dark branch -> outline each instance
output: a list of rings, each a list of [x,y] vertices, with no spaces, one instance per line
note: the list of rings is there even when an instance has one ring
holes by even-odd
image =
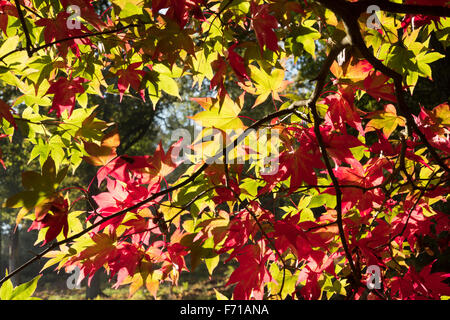
[[[323,65],[318,77],[317,78],[317,82],[314,94],[308,105],[313,116],[314,122],[314,131],[329,175],[336,193],[336,207],[337,217],[336,222],[338,226],[340,238],[345,252],[345,255],[349,263],[356,286],[360,280],[360,270],[357,270],[350,251],[347,242],[343,225],[342,214],[342,192],[338,180],[334,174],[330,159],[320,131],[320,126],[321,120],[317,111],[316,104],[322,88],[328,74],[329,69],[334,60],[338,55],[348,44],[342,44],[332,48],[326,60]]]
[[[33,56],[33,51],[34,49],[31,41],[30,36],[26,23],[24,16],[19,0],[15,0],[15,5],[17,9],[20,21],[25,35],[26,41],[26,46],[25,50],[27,51],[29,57]],[[0,60],[1,60],[5,57],[1,57]]]

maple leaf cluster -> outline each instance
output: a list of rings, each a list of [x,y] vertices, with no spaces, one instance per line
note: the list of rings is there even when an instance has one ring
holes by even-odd
[[[404,97],[413,93],[419,77],[433,79],[432,63],[444,57],[431,46],[430,36],[448,47],[448,18],[427,14],[447,5],[448,1],[404,0],[404,7],[382,15],[383,30],[373,31],[358,17],[358,1],[291,1],[279,0],[223,1],[195,0],[111,1],[111,7],[99,14],[90,0],[68,0],[37,5],[28,0],[15,2],[0,1],[0,60],[2,64],[0,80],[22,92],[12,104],[0,100],[1,139],[23,130],[31,146],[30,161],[38,160],[41,171],[24,171],[21,178],[24,190],[6,200],[6,206],[19,209],[16,225],[31,219],[29,230],[39,230],[38,241],[47,247],[42,255],[49,259],[43,267],[70,270],[77,266],[88,283],[103,267],[116,287],[129,285],[130,297],[144,286],[156,299],[161,282],[167,281],[176,286],[183,272],[191,272],[204,262],[211,277],[219,264],[237,262],[225,284],[234,299],[329,299],[346,297],[352,299],[442,299],[450,293],[445,265],[448,250],[450,220],[446,211],[449,191],[450,111],[448,102],[443,101],[414,109]],[[101,113],[91,106],[93,96],[117,95],[120,103],[125,95],[136,96],[155,109],[165,94],[182,99],[179,87],[181,77],[188,77],[191,84],[208,87],[211,95],[190,98],[204,109],[188,117],[202,127],[199,136],[169,144],[160,142],[152,154],[120,154],[120,131],[97,117]],[[65,186],[70,170],[75,176],[82,161],[98,170],[88,186]],[[323,65],[314,81],[301,83],[290,81],[306,61]],[[80,7],[80,28],[68,28],[68,6]],[[369,289],[373,275],[365,272],[375,265],[380,269],[379,288]],[[431,6],[423,15],[411,14],[411,5]],[[90,210],[74,211],[75,204],[83,199]],[[267,163],[267,149],[275,156]],[[276,162],[276,171],[264,170]],[[345,40],[352,37],[352,48]],[[186,158],[179,162],[181,150]]]

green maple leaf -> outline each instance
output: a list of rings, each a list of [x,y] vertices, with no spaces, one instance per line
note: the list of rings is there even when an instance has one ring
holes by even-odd
[[[223,130],[236,129],[241,129],[245,127],[238,116],[241,110],[240,106],[232,100],[229,96],[225,96],[223,103],[221,104],[219,100],[210,98],[197,98],[193,100],[199,103],[205,110],[191,117],[189,117],[204,127],[215,128]]]
[[[256,67],[257,66],[250,65],[249,68],[251,72],[251,78],[253,81],[253,87],[248,81],[246,84],[238,83],[245,91],[249,93],[257,96],[257,98],[252,108],[253,108],[264,102],[271,94],[274,99],[280,101],[279,93],[283,91],[290,82],[291,81],[285,81],[284,78],[285,73],[283,69],[273,69],[270,75],[265,71]]]
[[[366,132],[371,131],[375,129],[381,129],[386,137],[388,138],[397,127],[398,126],[405,126],[406,122],[405,118],[397,115],[395,107],[391,103],[385,106],[385,111],[376,111],[372,113],[370,117],[371,119],[366,127]]]

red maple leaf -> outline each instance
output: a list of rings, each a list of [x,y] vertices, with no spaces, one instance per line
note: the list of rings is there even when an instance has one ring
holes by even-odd
[[[126,242],[120,242],[115,249],[109,257],[107,261],[110,272],[110,280],[117,274],[117,278],[116,282],[113,286],[116,290],[128,276],[133,276],[140,262],[144,256],[144,253],[137,248],[135,244],[131,244]]]
[[[276,241],[276,246],[283,252],[290,248],[298,260],[308,258],[313,249],[312,250],[313,245],[309,240],[305,232],[300,227],[297,223],[298,221],[299,215],[295,215],[288,218],[283,221],[276,221],[274,227],[275,231],[274,234]]]
[[[0,1],[0,30],[1,30],[6,34],[7,27],[8,23],[8,16],[13,16],[17,18],[18,18],[18,13],[16,7],[9,1]]]
[[[211,90],[217,87],[218,89],[218,96],[222,98],[223,97],[224,98],[227,92],[226,91],[224,84],[224,79],[227,69],[227,65],[225,60],[219,55],[217,59],[211,63],[211,66],[214,72],[214,75],[210,82],[210,90]]]
[[[250,214],[246,210],[242,210],[236,214],[236,219],[233,219],[227,229],[226,239],[221,248],[218,252],[221,253],[228,252],[226,251],[244,246],[247,242],[251,233],[254,228],[255,223]]]
[[[302,282],[305,281],[305,285],[300,289],[300,293],[304,299],[311,300],[315,300],[319,299],[322,291],[319,285],[318,280],[321,274],[325,271],[330,274],[335,275],[335,268],[334,261],[343,254],[339,252],[336,252],[330,255],[325,254],[325,252],[321,250],[317,250],[315,251],[311,251],[310,258],[306,262],[304,266],[301,270],[299,275],[298,282]]]
[[[417,15],[407,14],[402,21],[401,26],[405,32],[407,28],[410,24],[413,24],[413,27],[417,29],[424,25],[431,23],[433,20],[436,24],[439,22],[441,17],[435,16],[430,16],[419,14]],[[405,3],[412,5],[427,5],[438,6],[449,7],[449,0],[406,0]]]
[[[95,223],[102,220],[103,218],[114,214],[137,204],[147,199],[152,195],[160,191],[160,184],[156,183],[151,185],[148,187],[141,185],[134,181],[127,184],[124,184],[116,180],[107,178],[107,191],[91,197],[95,200],[98,207],[88,218],[96,217]],[[99,231],[109,226],[113,231],[123,222],[124,215],[119,215],[117,217],[107,220],[98,226],[95,230]],[[131,212],[137,212],[154,204],[161,200],[162,196],[150,202],[144,204]]]
[[[373,188],[379,185],[385,180],[383,173],[385,171],[392,172],[393,166],[391,162],[385,158],[372,158],[363,166],[357,161],[352,161],[351,167],[339,167],[335,170],[335,174],[338,180],[340,185],[346,185],[359,186],[354,188],[342,188],[343,197],[342,198],[343,208],[347,210],[356,205],[360,211],[362,216],[369,212],[375,207],[379,206],[382,202],[384,198],[384,195],[379,188]],[[331,194],[335,194],[335,188],[330,188],[324,191]]]
[[[322,102],[323,104],[328,105],[328,109],[325,116],[325,123],[330,124],[333,130],[338,130],[346,132],[345,123],[352,127],[358,130],[362,136],[364,134],[364,130],[361,124],[361,118],[358,113],[353,103],[352,99],[347,99],[346,96],[339,94],[334,94],[326,97]]]
[[[391,225],[382,219],[376,219],[377,224],[373,229],[369,231],[366,237],[355,241],[354,247],[358,247],[361,251],[361,260],[367,265],[382,265],[383,263],[381,258],[383,251],[389,250],[389,248],[383,244],[388,243],[392,230]],[[392,209],[390,208],[395,205],[395,201],[387,201],[386,203],[387,211]],[[356,228],[360,228],[361,222],[359,224],[355,224]],[[348,226],[348,222],[352,219],[344,219]],[[366,219],[371,218],[368,215]]]
[[[176,153],[177,152],[173,151],[178,149],[183,139],[181,139],[170,146],[166,153],[164,150],[161,141],[160,142],[157,147],[151,161],[152,167],[149,171],[152,176],[156,177],[163,178],[173,172],[176,168],[178,166],[176,157]]]
[[[308,271],[308,275],[306,278],[306,282],[304,286],[300,289],[300,292],[303,298],[307,300],[318,300],[320,297],[321,291],[320,287],[318,283],[318,279],[320,275],[320,273],[313,272],[310,267],[306,264],[303,271]]]
[[[204,4],[204,0],[153,0],[152,3],[152,10],[153,16],[158,15],[161,9],[168,9],[164,15],[169,18],[177,22],[178,25],[182,28],[188,23],[191,15],[200,20],[204,20],[205,18],[201,9],[200,6]]]
[[[350,164],[356,161],[353,154],[350,149],[359,146],[363,146],[363,143],[353,136],[348,134],[340,134],[332,131],[330,126],[321,126],[320,129],[323,141],[329,155],[338,166],[344,162]]]
[[[11,111],[12,109],[11,107],[2,100],[0,98],[0,123],[2,119],[3,118],[11,124],[16,128],[17,128],[14,118]]]
[[[128,226],[127,231],[124,232],[123,237],[131,237],[132,243],[141,243],[149,246],[151,234],[155,234],[160,235],[162,233],[157,224],[155,218],[151,219],[147,219],[150,217],[154,217],[148,209],[148,213],[144,218],[140,214],[136,214],[136,219],[129,220],[122,224]]]
[[[300,146],[290,158],[289,163],[290,170],[291,175],[290,192],[293,192],[301,186],[303,182],[310,185],[317,185],[317,180],[316,173],[314,172],[314,168],[323,168],[325,167],[320,157],[320,153],[312,151],[310,149],[303,146]]]
[[[235,257],[239,263],[239,267],[234,270],[229,279],[226,285],[227,286],[233,283],[237,283],[234,289],[233,296],[234,300],[247,300],[251,298],[258,300],[262,300],[264,291],[264,284],[272,279],[270,274],[266,268],[265,264],[270,256],[270,254],[264,253],[262,248],[258,245],[246,245],[235,250],[231,256],[230,259]]]
[[[237,76],[239,80],[240,81],[244,83],[245,79],[251,81],[246,69],[245,62],[244,64],[244,59],[238,54],[233,50],[237,47],[237,43],[234,43],[228,50],[228,61],[234,72]]]
[[[35,219],[27,231],[34,230],[39,230],[43,228],[48,227],[48,229],[45,235],[45,238],[42,245],[44,245],[50,241],[54,239],[63,231],[64,236],[67,237],[68,231],[69,229],[67,217],[69,208],[67,200],[60,195],[51,198],[42,205],[36,207],[35,212],[36,217]]]
[[[188,248],[184,246],[179,243],[172,243],[167,246],[167,251],[168,255],[166,255],[166,261],[170,262],[171,264],[175,266],[176,270],[180,271],[180,273],[183,269],[188,271],[185,261],[184,256],[185,256],[189,253],[187,250]]]
[[[265,187],[259,190],[259,194],[262,194],[270,190],[279,182],[291,177],[289,193],[291,193],[297,190],[302,184],[304,182],[309,185],[317,185],[317,175],[314,169],[323,169],[325,166],[321,159],[321,155],[315,136],[313,129],[308,130],[299,130],[296,136],[300,145],[297,150],[292,149],[284,151],[280,154],[278,161],[279,164],[278,169],[274,174],[266,175],[261,175],[267,183]]]
[[[43,18],[36,21],[35,25],[44,27],[44,37],[46,44],[52,43],[53,41],[64,40],[55,44],[58,50],[63,57],[67,57],[68,49],[70,47],[73,53],[80,58],[80,54],[78,46],[79,44],[88,45],[93,45],[88,36],[87,38],[82,36],[90,31],[84,26],[82,24],[80,28],[69,29],[67,26],[67,20],[70,14],[62,10],[55,19]]]
[[[97,181],[99,186],[106,177],[109,176],[126,183],[130,182],[132,180],[137,180],[143,184],[150,180],[147,176],[154,177],[149,173],[149,169],[155,168],[150,162],[151,160],[150,156],[134,156],[122,155],[111,160],[105,165],[100,168],[97,173]],[[114,152],[111,156],[115,156]]]
[[[110,257],[114,257],[116,248],[114,244],[116,240],[114,236],[104,233],[92,233],[92,239],[94,244],[88,247],[75,256],[71,257],[66,263],[65,266],[76,265],[80,265],[80,276],[82,280],[85,276],[89,276],[88,285],[90,285],[92,278],[98,269],[99,269],[106,263],[107,263]]]
[[[432,263],[422,268],[419,274],[416,272],[415,268],[411,266],[406,274],[401,277],[393,277],[391,280],[391,293],[394,297],[398,292],[398,297],[403,300],[411,300],[434,299],[439,300],[441,296],[450,295],[450,286],[444,282],[450,275],[449,273],[439,272],[431,273]]]
[[[450,109],[448,103],[444,103],[437,106],[433,110],[429,111],[421,107],[421,111],[417,117],[414,114],[413,116],[421,132],[424,133],[427,139],[432,146],[448,154],[450,153],[450,138],[448,134],[449,130],[449,120],[448,114],[450,114]]]
[[[353,102],[353,90],[359,89],[365,91],[377,100],[384,99],[392,102],[396,102],[396,98],[393,83],[387,83],[390,78],[378,71],[375,71],[372,65],[366,60],[357,60],[353,57],[341,67],[336,62],[334,62],[331,68],[332,73],[336,76],[337,80],[336,81],[339,85],[339,90],[349,101]]]
[[[278,183],[285,180],[291,176],[289,193],[293,193],[301,186],[303,182],[310,185],[317,185],[317,175],[313,168],[325,168],[319,153],[311,153],[310,150],[302,146],[300,146],[295,152],[283,152],[279,158],[279,166],[277,171],[275,174],[267,175],[261,175],[267,183],[264,188],[260,189],[259,194],[262,194],[270,190]]]
[[[270,50],[277,52],[279,48],[278,45],[278,40],[276,34],[273,29],[275,29],[278,27],[278,23],[277,19],[273,16],[269,14],[269,7],[267,4],[259,5],[252,1],[251,4],[251,12],[252,16],[251,18],[252,24],[262,53],[264,48],[264,44]]]
[[[362,86],[360,86],[360,89],[366,91],[370,95],[378,100],[382,99],[396,103],[397,99],[395,95],[394,84],[392,83],[387,83],[390,78],[378,71],[370,71],[368,75],[364,81]]]
[[[414,29],[416,29],[421,27],[421,26],[429,24],[434,21],[435,23],[439,23],[441,18],[442,17],[434,16],[430,16],[424,15],[418,14],[420,15],[415,15],[407,14],[403,19],[401,25],[401,26],[406,33],[407,28],[411,23]]]
[[[47,94],[54,94],[53,102],[49,112],[56,111],[58,117],[61,117],[62,113],[67,110],[69,116],[71,115],[73,110],[75,106],[75,102],[76,94],[80,94],[85,92],[85,88],[81,84],[87,81],[86,79],[79,77],[72,79],[68,79],[64,77],[60,77],[57,81],[50,81],[50,87],[46,93]]]
[[[88,22],[97,29],[103,29],[106,25],[100,18],[91,2],[95,0],[60,0],[61,4],[66,12],[67,8],[72,5],[80,7],[80,14],[83,19]]]
[[[416,201],[411,198],[407,198],[403,203],[404,210],[392,219],[391,223],[392,229],[392,234],[399,236],[394,240],[401,244],[406,239],[410,245],[412,251],[414,251],[417,240],[424,235],[427,234],[431,236],[430,229],[434,224],[434,220],[440,220],[439,222],[444,224],[444,229],[439,226],[436,227],[436,232],[445,231],[449,227],[445,227],[446,221],[448,224],[448,219],[445,219],[445,215],[439,213],[431,218],[424,216],[424,209],[430,210],[429,204],[422,200],[418,201],[416,206]]]
[[[145,89],[140,88],[141,81],[141,77],[147,73],[142,70],[135,70],[143,63],[139,62],[128,65],[127,69],[118,70],[116,74],[118,78],[118,88],[120,96],[120,101],[122,101],[122,98],[125,91],[131,86],[134,90],[140,94],[141,98],[145,101],[145,97],[144,95]]]

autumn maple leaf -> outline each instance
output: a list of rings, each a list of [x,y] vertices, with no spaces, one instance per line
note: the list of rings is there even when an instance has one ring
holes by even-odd
[[[111,280],[117,273],[117,278],[116,282],[112,287],[117,289],[128,276],[134,275],[135,271],[144,255],[142,251],[137,248],[136,244],[132,244],[125,242],[121,242],[115,249],[112,253],[108,258],[108,267],[111,272],[110,275]]]
[[[359,146],[363,146],[362,142],[355,137],[351,135],[347,134],[340,134],[333,132],[329,126],[322,126],[320,129],[323,140],[329,154],[329,155],[337,165],[339,165],[344,162],[350,164],[356,161],[353,154],[350,149]]]
[[[233,283],[237,283],[234,289],[233,298],[237,300],[246,300],[252,298],[260,301],[263,297],[265,283],[271,281],[271,276],[266,267],[265,264],[270,255],[271,254],[265,254],[259,245],[246,245],[235,250],[230,258],[236,257],[239,263],[239,267],[234,270],[229,279],[226,285],[227,286]]]
[[[279,94],[285,90],[287,86],[291,81],[284,80],[285,74],[284,69],[275,69],[268,73],[262,68],[260,69],[255,66],[251,65],[249,67],[253,81],[253,83],[239,83],[239,86],[249,93],[257,96],[254,105],[251,107],[253,108],[257,106],[266,101],[269,95],[272,95],[273,100],[282,101]]]
[[[145,97],[144,95],[145,89],[140,89],[141,79],[146,73],[145,71],[141,70],[135,70],[143,63],[139,62],[128,65],[127,69],[118,70],[116,74],[118,78],[118,88],[120,96],[120,101],[122,101],[123,95],[127,89],[131,86],[135,91],[139,92],[141,97],[145,102]]]
[[[276,246],[283,251],[286,251],[286,249],[290,248],[298,260],[299,259],[307,258],[312,251],[313,246],[310,242],[305,232],[297,225],[298,219],[298,214],[292,217],[285,220],[287,221],[276,221],[274,227],[275,231],[274,234],[276,241]]]
[[[396,103],[397,99],[395,95],[394,84],[392,83],[387,83],[390,78],[378,71],[370,71],[366,78],[363,82],[362,86],[358,84],[360,89],[366,91],[370,95],[378,100],[382,99]]]
[[[372,210],[374,204],[376,203],[380,204],[383,200],[384,197],[380,190],[372,187],[382,184],[385,179],[386,179],[382,172],[392,172],[393,166],[391,162],[385,158],[374,158],[364,165],[355,160],[351,162],[351,167],[339,167],[335,170],[335,174],[341,185],[347,185],[360,186],[355,188],[343,188],[342,192],[343,194],[342,199],[343,207],[348,209],[356,205],[357,205],[362,215],[364,215]],[[330,194],[335,194],[334,188],[331,188],[324,191]]]
[[[65,11],[61,11],[55,19],[43,18],[36,21],[36,25],[45,27],[44,30],[44,37],[46,44],[52,43],[54,41],[65,39],[65,41],[61,41],[55,44],[58,50],[64,58],[66,57],[68,52],[68,48],[71,48],[72,52],[78,57],[80,56],[78,45],[82,44],[85,45],[93,45],[89,37],[83,37],[83,35],[90,31],[85,26],[81,25],[80,28],[69,29],[67,26],[67,20],[70,14]]]
[[[317,183],[316,173],[314,172],[314,168],[324,168],[324,166],[319,153],[309,152],[308,148],[299,147],[296,151],[292,156],[290,160],[290,169],[291,175],[290,192],[293,192],[300,187],[303,182],[310,185],[316,185]]]
[[[411,23],[415,29],[419,28],[424,25],[429,24],[433,21],[437,24],[439,22],[441,17],[433,16],[429,16],[420,14],[416,15],[408,14],[403,18],[401,26],[403,28],[404,32]],[[415,5],[428,5],[448,7],[450,2],[447,0],[406,0],[405,3]]]
[[[412,251],[416,250],[416,244],[423,234],[433,235],[430,232],[432,226],[437,235],[441,232],[447,232],[449,228],[449,220],[447,215],[438,211],[433,215],[433,219],[430,219],[425,212],[435,211],[430,209],[430,205],[423,200],[419,200],[416,205],[416,200],[413,198],[407,198],[403,203],[404,211],[401,212],[391,220],[392,234],[398,235],[395,240],[399,244],[406,240],[410,245]],[[449,190],[449,187],[440,190],[443,194],[447,194]]]
[[[58,80],[50,82],[50,87],[46,93],[47,94],[54,94],[53,102],[49,112],[56,111],[58,117],[60,117],[64,111],[68,111],[69,118],[75,106],[76,99],[76,94],[80,94],[85,92],[85,88],[81,85],[88,80],[80,77],[69,79],[61,76]]]
[[[237,219],[233,219],[229,225],[226,230],[226,238],[221,249],[217,252],[223,253],[228,251],[232,249],[241,247],[248,241],[252,228],[254,224],[250,215],[247,211],[240,211],[236,216]]]
[[[80,252],[75,256],[71,257],[65,264],[67,266],[74,265],[78,265],[80,268],[80,277],[83,278],[89,275],[88,283],[89,285],[96,271],[102,267],[108,261],[110,257],[114,257],[115,252],[116,248],[114,244],[116,241],[115,236],[104,233],[93,233],[91,237],[93,244],[89,246]]]
[[[168,255],[167,260],[168,261],[175,265],[176,265],[177,269],[181,271],[182,269],[188,270],[185,261],[184,256],[186,256],[189,252],[186,250],[187,248],[179,243],[171,243],[167,248]]]
[[[127,183],[134,179],[140,183],[144,184],[151,180],[154,176],[150,173],[150,169],[154,169],[154,166],[150,162],[152,157],[148,156],[133,156],[123,155],[122,156],[111,158],[113,159],[107,161],[106,165],[102,166],[97,173],[97,180],[99,186],[106,177],[110,176],[120,181]],[[107,155],[108,157],[112,156],[114,153],[112,154]]]
[[[0,98],[0,122],[2,121],[2,117],[3,118],[16,128],[17,127],[13,116],[11,112],[12,108],[2,100]]]
[[[100,213],[104,216],[108,216],[135,205],[148,198],[152,195],[160,191],[160,184],[156,183],[153,184],[148,187],[139,184],[135,181],[132,181],[126,184],[117,180],[107,178],[107,191],[94,196],[92,196],[98,206],[97,210],[87,218],[89,219],[96,216],[96,213]],[[97,230],[101,230],[110,225],[114,231],[117,228],[125,217],[122,215],[106,221],[99,226]],[[143,209],[161,200],[161,197],[145,204],[133,211],[135,212]],[[102,220],[101,217],[97,217],[96,222]]]
[[[230,64],[230,65],[240,81],[244,83],[245,79],[251,81],[246,69],[245,65],[244,60],[240,55],[235,52],[235,48],[237,47],[237,43],[234,43],[228,50],[228,56],[227,58]]]
[[[101,29],[107,26],[106,25],[95,11],[95,9],[92,3],[95,0],[60,0],[61,4],[66,12],[69,6],[77,6],[80,10],[80,14],[83,19],[88,22],[97,29]]]
[[[320,274],[317,273],[312,271],[310,267],[307,264],[302,271],[308,271],[308,277],[307,275],[305,284],[300,290],[300,292],[303,298],[307,300],[316,300],[320,299],[321,289],[318,283],[318,279],[320,275]]]
[[[217,59],[211,63],[211,66],[214,72],[214,75],[210,82],[210,90],[211,90],[217,87],[218,89],[218,96],[222,98],[224,98],[226,94],[226,90],[224,84],[224,78],[227,71],[227,65],[225,60],[219,55]]]
[[[260,190],[259,195],[270,190],[278,183],[291,177],[289,192],[291,193],[298,189],[302,184],[304,182],[310,185],[317,185],[317,176],[314,170],[316,168],[323,168],[325,167],[320,157],[320,153],[312,153],[307,148],[300,146],[295,152],[283,152],[279,158],[279,167],[276,173],[272,175],[261,175],[267,183],[265,187]]]
[[[325,166],[321,159],[321,154],[317,143],[315,140],[315,135],[313,129],[300,131],[298,141],[301,145],[295,150],[287,150],[281,153],[278,159],[279,166],[276,173],[269,175],[261,175],[262,177],[267,183],[265,187],[259,190],[258,194],[262,194],[273,188],[278,183],[291,177],[289,192],[291,193],[296,191],[301,186],[303,182],[309,185],[317,185],[317,175],[314,169],[323,169]]]
[[[162,233],[158,226],[154,216],[150,210],[146,209],[136,214],[136,219],[132,219],[125,222],[123,224],[129,227],[125,233],[124,231],[123,237],[130,236],[133,243],[141,243],[147,245],[150,243],[150,238],[152,234],[162,234]],[[145,217],[141,216],[142,212],[146,212]]]
[[[446,153],[450,153],[450,137],[449,139],[450,112],[449,103],[444,103],[435,107],[433,110],[429,111],[421,107],[421,111],[417,117],[413,115],[414,118],[421,132],[424,133],[427,139],[432,146]]]
[[[17,127],[17,126],[14,120],[14,118],[11,112],[11,107],[4,102],[4,101],[0,99],[0,124],[2,121],[2,119],[4,119],[14,126],[16,129]],[[0,164],[4,167],[2,168],[6,168],[6,167],[2,159],[2,151],[0,148]],[[0,134],[0,138],[3,138],[9,136],[5,134]]]
[[[35,209],[35,219],[27,231],[34,230],[39,230],[43,228],[48,227],[48,229],[45,235],[45,238],[42,245],[44,245],[50,241],[54,239],[63,231],[64,236],[67,237],[68,231],[69,229],[67,217],[69,208],[67,200],[60,195],[50,198]]]
[[[120,137],[117,130],[113,130],[103,136],[100,146],[92,142],[84,142],[85,151],[90,155],[82,158],[89,163],[95,166],[106,166],[112,159],[116,157],[116,150],[120,143]],[[100,181],[103,180],[98,177]]]
[[[353,101],[348,99],[343,95],[339,94],[329,95],[321,102],[329,107],[325,116],[325,122],[330,125],[333,130],[338,130],[346,132],[345,124],[347,124],[352,127],[358,130],[361,135],[364,135],[364,130],[361,123],[361,118],[358,113],[356,108],[353,103]]]
[[[240,130],[244,128],[244,124],[239,117],[239,113],[241,112],[241,106],[237,103],[226,94],[222,101],[208,97],[206,98],[192,98],[192,100],[200,104],[205,110],[198,113],[193,116],[189,117],[195,121],[201,126],[209,128],[216,128],[224,131],[232,129]]]
[[[18,13],[16,7],[9,1],[0,1],[0,28],[4,33],[6,35],[7,28],[8,22],[8,17],[11,16],[18,18]]]
[[[390,78],[378,71],[374,70],[372,65],[366,60],[357,60],[353,57],[342,66],[342,67],[335,61],[331,67],[331,71],[336,77],[340,87],[342,87],[344,91],[348,91],[350,89],[357,90],[355,89],[363,90],[373,97],[378,100],[382,99],[393,102],[396,102],[396,98],[393,83],[388,83]]]
[[[365,132],[373,131],[376,129],[381,129],[384,135],[388,138],[395,131],[398,126],[406,126],[406,120],[403,116],[398,116],[396,110],[395,105],[389,104],[385,106],[383,111],[379,110],[373,112],[367,115],[371,120],[367,123]]]
[[[204,0],[153,0],[152,3],[152,12],[154,17],[159,13],[161,9],[168,9],[164,16],[171,18],[171,19],[176,21],[178,25],[182,28],[187,24],[191,15],[193,15],[196,19],[200,20],[204,20],[203,14],[199,6],[204,3]]]
[[[278,23],[277,19],[273,16],[269,14],[269,9],[268,5],[264,4],[258,6],[255,2],[251,1],[251,10],[252,16],[251,18],[252,24],[262,53],[264,45],[270,50],[277,52],[279,48],[278,45],[278,41],[276,33],[272,30],[278,28]]]
[[[175,154],[174,149],[178,148],[183,140],[180,139],[179,141],[171,145],[167,152],[164,151],[161,141],[159,143],[151,161],[152,167],[149,171],[152,175],[156,177],[163,178],[171,173],[176,169],[177,165],[176,160],[174,156]]]
[[[443,282],[450,277],[450,273],[438,272],[431,273],[432,263],[422,268],[419,274],[412,265],[403,277],[393,277],[391,280],[391,288],[393,296],[398,294],[399,298],[403,300],[432,299],[438,299],[442,296],[446,295],[450,295],[450,286]]]

